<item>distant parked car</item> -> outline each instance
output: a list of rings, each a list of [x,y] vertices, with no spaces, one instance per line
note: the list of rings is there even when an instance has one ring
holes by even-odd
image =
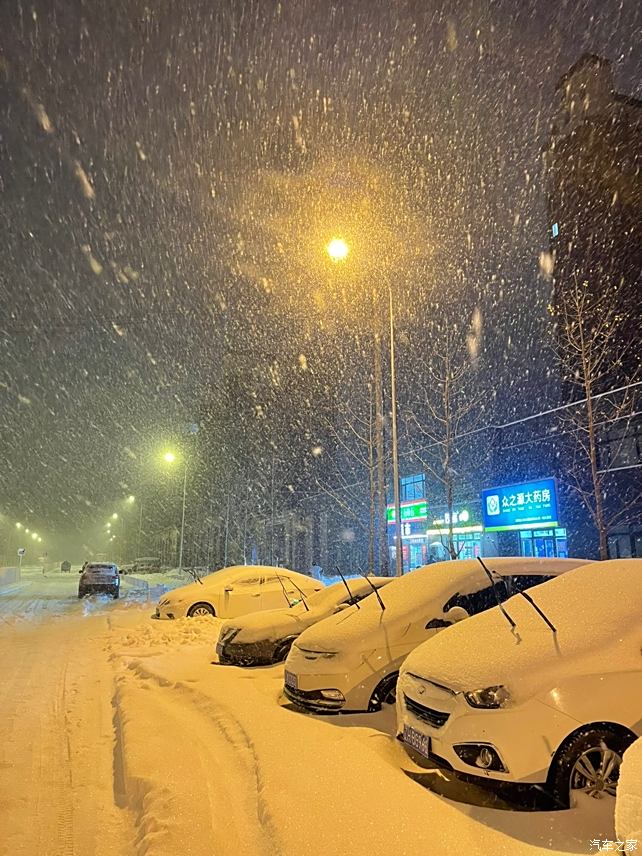
[[[581,559],[539,559],[517,558],[488,558],[485,563],[491,572],[492,582],[478,560],[461,560],[432,563],[396,579],[381,592],[382,605],[373,597],[364,602],[360,610],[353,610],[330,617],[303,632],[293,645],[286,661],[284,693],[296,705],[315,711],[377,711],[385,702],[394,703],[396,682],[401,664],[415,647],[453,623],[490,608],[517,591],[533,586],[584,563]]]
[[[319,621],[358,603],[373,593],[373,588],[378,589],[392,581],[391,577],[370,577],[365,578],[348,579],[344,582],[338,582],[303,599],[294,606],[262,612],[253,613],[225,622],[220,631],[216,650],[221,663],[243,666],[264,665],[284,660],[293,642],[301,632]]]
[[[540,784],[550,789],[560,807],[572,806],[574,793],[584,792],[593,797],[614,796],[623,753],[642,731],[642,560],[621,559],[592,563],[546,583],[531,592],[532,603],[517,594],[504,604],[504,613],[497,607],[439,635],[415,649],[402,667],[398,687],[398,733],[412,750],[464,773],[500,781]]]
[[[229,618],[263,610],[274,609],[284,605],[289,606],[323,588],[321,583],[300,573],[283,568],[264,566],[236,566],[223,569],[204,577],[199,581],[174,589],[160,600],[156,608],[155,617],[169,619],[209,615]]]
[[[67,561],[63,561],[60,568],[61,572],[65,573],[69,573],[71,570],[71,562]]]
[[[132,573],[153,573],[160,572],[161,568],[161,559],[157,557],[142,557],[134,560],[132,567]]]
[[[88,594],[93,593],[108,593],[115,599],[119,598],[120,580],[118,568],[116,564],[107,562],[89,562],[84,565],[80,572],[80,576],[78,592],[78,597],[82,598]]]

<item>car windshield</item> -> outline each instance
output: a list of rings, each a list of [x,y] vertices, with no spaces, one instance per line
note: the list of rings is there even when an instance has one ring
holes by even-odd
[[[311,610],[318,610],[331,609],[337,604],[348,600],[349,596],[345,584],[341,582],[332,585],[325,589],[305,597],[305,603],[302,601],[296,604],[291,608],[292,614],[300,614],[306,612],[306,605]],[[352,579],[347,579],[346,582],[351,592],[357,593],[361,594],[362,583],[357,581],[357,585]]]
[[[625,0],[1,0],[0,5],[0,831],[8,853],[125,856],[194,854],[391,856],[414,854],[543,856],[642,850],[642,637],[630,624],[642,611],[635,588],[642,552],[642,1]],[[613,586],[574,583],[572,598],[560,584],[599,562]]]

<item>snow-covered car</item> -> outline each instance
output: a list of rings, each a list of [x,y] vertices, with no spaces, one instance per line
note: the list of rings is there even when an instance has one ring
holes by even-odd
[[[536,585],[586,562],[580,559],[503,558],[486,559],[485,564],[494,576],[502,575],[492,582],[479,560],[458,560],[430,564],[393,581],[380,595],[381,603],[374,597],[365,601],[360,610],[350,610],[322,621],[302,633],[292,647],[285,664],[284,691],[287,698],[298,706],[315,711],[377,711],[384,702],[393,703],[399,669],[408,654],[418,645],[453,623],[490,608],[516,591]]]
[[[359,602],[373,593],[373,588],[379,589],[394,579],[389,577],[370,577],[366,578],[347,579],[343,582],[338,582],[302,600],[292,607],[251,614],[224,623],[220,631],[216,651],[221,663],[243,666],[262,665],[279,662],[285,659],[294,640],[306,629],[314,624]]]
[[[89,562],[84,564],[80,572],[78,592],[78,597],[83,599],[87,594],[98,593],[106,593],[111,595],[115,599],[119,598],[120,584],[120,578],[117,564],[106,562]]]
[[[573,791],[584,791],[595,797],[614,793],[623,752],[642,732],[642,560],[623,559],[591,563],[539,587],[527,597],[516,595],[503,604],[423,644],[406,659],[398,683],[398,733],[410,749],[461,772],[490,779],[547,786],[560,806],[573,805]]]
[[[170,619],[208,615],[231,618],[253,612],[275,609],[284,606],[289,606],[323,588],[321,583],[300,573],[283,568],[264,566],[234,566],[212,573],[193,583],[174,589],[159,600],[155,613],[155,618]]]

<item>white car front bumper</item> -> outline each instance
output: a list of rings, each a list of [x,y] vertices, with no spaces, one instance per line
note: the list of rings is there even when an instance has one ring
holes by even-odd
[[[397,690],[398,720],[398,733],[411,748],[462,773],[500,781],[545,784],[553,755],[566,736],[580,725],[576,720],[546,705],[536,698],[530,699],[522,704],[494,709],[472,708],[461,693],[405,673],[400,678]],[[486,749],[484,761],[492,760],[489,768],[482,767],[480,757],[482,749]]]

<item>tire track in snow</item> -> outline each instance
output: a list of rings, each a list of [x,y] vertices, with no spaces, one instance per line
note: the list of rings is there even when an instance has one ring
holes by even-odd
[[[146,668],[141,660],[133,657],[119,679],[116,701],[121,729],[120,740],[124,771],[124,781],[130,807],[137,812],[140,829],[137,845],[139,856],[149,856],[157,852],[168,852],[169,840],[181,835],[179,821],[172,817],[159,827],[159,806],[174,808],[186,805],[195,837],[190,853],[210,853],[214,843],[217,856],[248,854],[255,856],[279,856],[278,833],[265,800],[259,762],[251,738],[231,710],[221,707],[188,684],[167,682]],[[180,734],[189,735],[189,740],[178,755],[167,744],[165,753],[160,749],[155,760],[140,751],[140,724],[146,719],[166,725],[170,741]],[[194,767],[201,775],[196,788],[202,801],[207,803],[206,815],[194,801],[195,779]],[[174,789],[169,791],[162,780],[165,767]],[[197,838],[206,846],[201,852]]]

